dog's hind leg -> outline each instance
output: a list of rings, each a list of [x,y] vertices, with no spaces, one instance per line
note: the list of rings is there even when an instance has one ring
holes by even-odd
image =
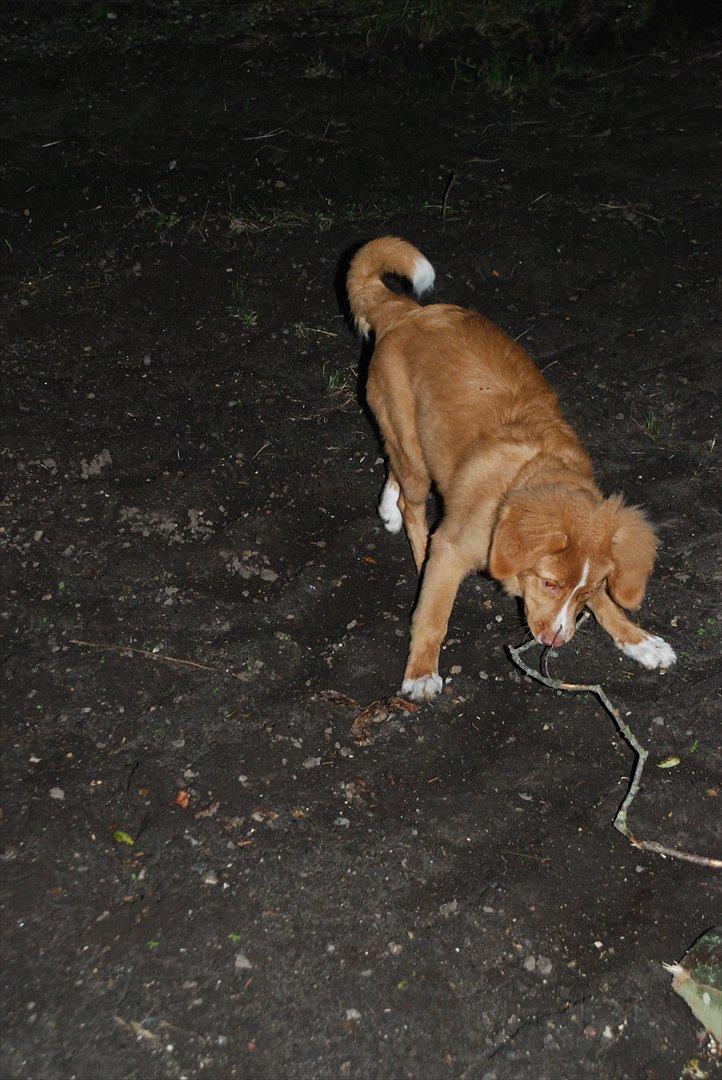
[[[417,453],[412,457],[407,446],[403,451],[395,440],[387,438],[384,443],[388,458],[388,476],[378,509],[379,514],[389,532],[398,532],[402,521],[412,550],[418,574],[425,562],[428,539],[428,527],[426,515],[426,501],[431,485],[430,478],[425,468],[419,447]]]
[[[378,514],[384,524],[384,528],[391,533],[397,533],[401,530],[403,523],[402,510],[404,502],[399,483],[390,465],[387,478],[378,506]]]
[[[429,533],[426,510],[426,499],[429,488],[427,487],[422,499],[413,500],[405,493],[403,497],[403,522],[407,534],[418,573],[420,574],[426,558]]]
[[[420,573],[425,561],[429,534],[426,512],[426,504],[431,482],[419,454],[417,460],[412,460],[409,455],[395,446],[387,445],[390,460],[389,475],[400,488],[397,505],[412,551],[418,574]]]

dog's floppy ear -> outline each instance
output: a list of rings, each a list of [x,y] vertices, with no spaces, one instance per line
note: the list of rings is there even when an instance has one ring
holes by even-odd
[[[557,522],[553,522],[522,503],[507,505],[502,511],[492,538],[489,555],[488,568],[490,575],[498,580],[504,580],[529,570],[542,556],[562,551],[567,545],[568,539]]]
[[[612,527],[611,550],[613,566],[608,578],[608,589],[615,601],[627,610],[635,610],[640,606],[645,594],[648,579],[653,567],[659,541],[644,513],[637,507],[622,505],[621,498],[613,497],[604,504],[612,511]]]

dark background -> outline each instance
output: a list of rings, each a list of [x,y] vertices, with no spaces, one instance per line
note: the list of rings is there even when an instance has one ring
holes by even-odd
[[[601,682],[651,754],[630,822],[637,835],[708,855],[719,854],[719,238],[717,138],[720,58],[711,5],[511,3],[5,4],[0,32],[2,57],[3,551],[3,1076],[16,1078],[167,1077],[679,1078],[693,1057],[713,1069],[707,1040],[664,972],[720,914],[719,872],[636,850],[611,827],[634,761],[594,699],[558,695],[521,677],[504,650],[525,636],[515,605],[482,576],[464,584],[441,661],[448,684],[438,705],[409,713],[387,703],[400,684],[416,582],[405,538],[385,535],[374,511],[384,476],[377,440],[356,392],[362,348],[346,327],[335,289],[344,253],[363,239],[394,232],[417,244],[437,269],[437,299],[478,307],[529,347],[595,460],[602,488],[646,505],[664,544],[639,621],[676,648],[680,663],[666,675],[644,672],[589,624],[551,665],[559,676]]]

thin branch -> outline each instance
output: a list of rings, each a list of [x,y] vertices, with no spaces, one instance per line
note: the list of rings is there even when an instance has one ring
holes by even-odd
[[[722,870],[722,860],[670,848],[656,842],[637,838],[628,826],[628,811],[640,788],[642,775],[649,752],[639,743],[630,727],[624,721],[600,685],[566,683],[547,675],[543,655],[540,665],[542,670],[538,671],[530,667],[520,659],[520,654],[535,645],[537,641],[533,639],[517,648],[508,647],[510,658],[529,677],[552,689],[566,692],[589,693],[595,695],[613,719],[623,737],[637,756],[627,793],[613,821],[613,825],[636,848]],[[585,613],[579,621],[578,626],[589,616]]]
[[[78,646],[114,652],[137,654],[155,660],[162,660],[169,663],[203,670],[227,676],[245,682],[243,675],[207,665],[196,661],[178,658],[137,647],[122,645],[97,643],[78,639],[70,639],[70,643]]]
[[[443,220],[446,215],[449,196],[451,189],[457,178],[456,173],[452,172],[448,179],[443,198],[442,207],[442,212],[441,214]]]

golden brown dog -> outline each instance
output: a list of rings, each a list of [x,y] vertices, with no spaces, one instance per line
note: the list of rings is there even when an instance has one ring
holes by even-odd
[[[482,315],[451,305],[419,306],[413,299],[392,293],[381,280],[389,272],[410,279],[418,296],[433,285],[435,271],[417,249],[401,239],[386,236],[361,247],[350,264],[347,283],[350,306],[361,333],[375,332],[375,348],[369,370],[367,396],[383,436],[388,462],[388,476],[378,510],[390,533],[405,527],[422,585],[412,622],[412,635],[402,692],[419,701],[433,698],[442,688],[437,659],[461,579],[474,570],[487,569],[509,594],[522,598],[529,627],[540,643],[558,646],[572,639],[578,612],[585,604],[619,647],[648,668],[666,668],[677,659],[669,644],[632,623],[621,609],[636,609],[641,604],[657,550],[657,537],[640,509],[624,505],[620,495],[604,499],[595,482],[590,459],[561,413],[556,396],[522,348]],[[443,501],[444,515],[429,544],[425,502],[433,482]]]

